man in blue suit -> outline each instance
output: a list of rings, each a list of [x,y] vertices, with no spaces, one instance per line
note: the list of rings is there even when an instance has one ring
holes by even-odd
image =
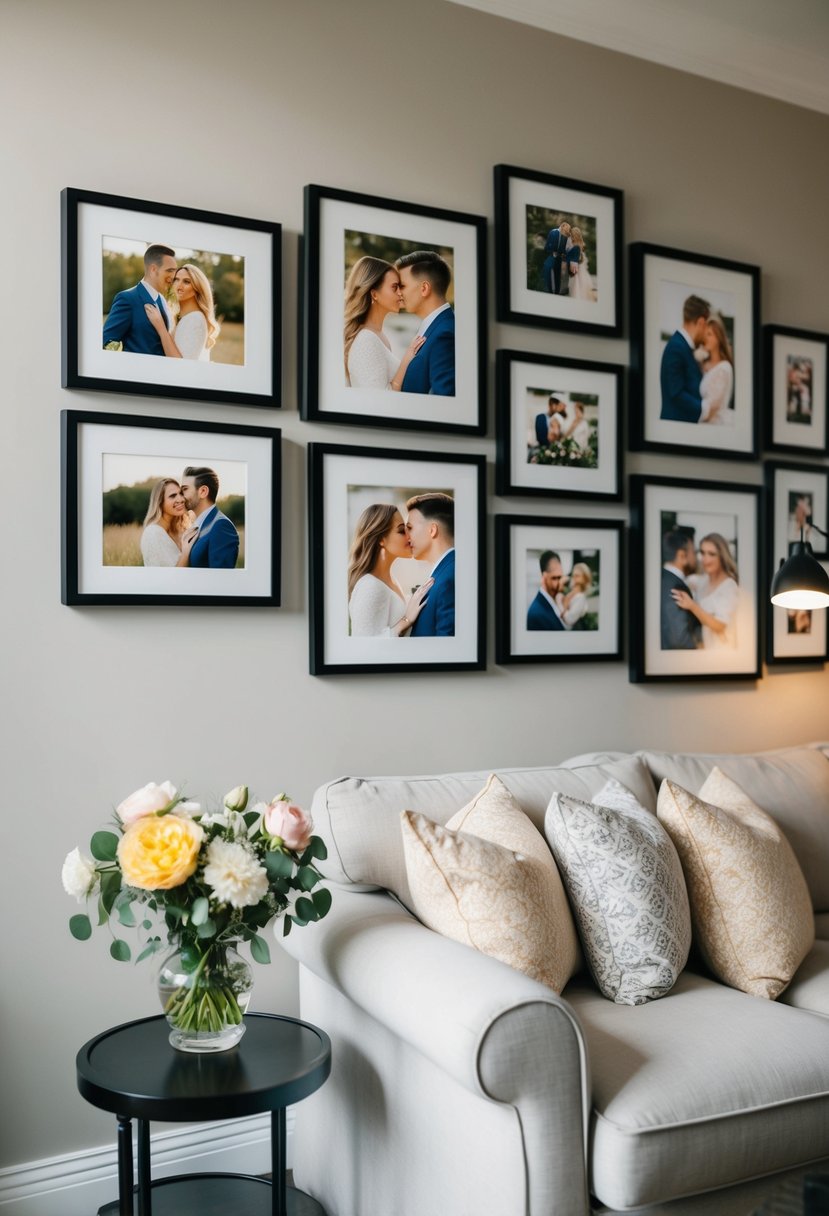
[[[554,294],[560,294],[562,287],[562,263],[565,257],[567,245],[571,230],[570,224],[565,221],[548,233],[543,250],[545,257],[542,269],[542,290]]]
[[[689,531],[676,528],[664,534],[662,541],[662,551],[663,567],[661,573],[660,606],[660,641],[662,650],[693,650],[701,647],[701,624],[694,614],[680,607],[674,596],[674,592],[682,591],[692,596],[691,589],[685,579],[696,570],[696,555],[693,537]]]
[[[408,365],[401,384],[392,381],[392,386],[402,391],[447,396],[455,396],[455,315],[446,298],[451,279],[451,271],[446,261],[433,251],[416,251],[398,258],[395,263],[400,279],[400,296],[406,311],[421,318],[418,333],[424,341]]]
[[[454,538],[454,499],[445,493],[433,492],[414,496],[406,504],[407,516],[406,527],[414,559],[432,562],[431,575],[433,585],[411,629],[410,637],[455,636],[455,561]]]
[[[691,295],[685,301],[683,307],[683,325],[670,338],[663,353],[660,374],[662,401],[660,418],[693,423],[704,421],[700,387],[702,372],[693,352],[704,340],[706,325],[710,315],[710,304],[699,296]]]
[[[219,481],[215,472],[207,467],[188,466],[183,473],[180,484],[187,508],[195,513],[198,533],[191,543],[189,565],[193,567],[234,569],[236,565],[240,544],[239,534],[231,520],[219,510],[216,504],[219,488]]]
[[[161,339],[148,318],[145,305],[157,305],[169,331],[170,319],[163,297],[170,289],[177,267],[174,250],[164,245],[155,244],[148,247],[144,255],[145,276],[135,287],[118,293],[115,297],[103,329],[103,347],[112,342],[121,342],[124,351],[141,354],[164,355]]]
[[[566,414],[566,406],[554,395],[550,395],[548,399],[547,412],[535,415],[535,423],[536,441],[539,446],[546,446],[549,441],[549,427],[550,419],[556,415],[560,415],[562,423]]]
[[[527,610],[527,631],[557,631],[565,628],[559,614],[555,598],[560,591],[563,578],[563,570],[559,554],[549,550],[542,553],[539,560],[541,574],[540,589]]]

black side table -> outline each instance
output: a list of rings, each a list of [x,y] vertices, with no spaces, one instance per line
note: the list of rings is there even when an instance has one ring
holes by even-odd
[[[117,1115],[119,1199],[100,1208],[98,1216],[134,1216],[134,1193],[138,1200],[137,1216],[290,1216],[325,1216],[323,1208],[310,1196],[286,1185],[286,1107],[316,1091],[330,1074],[331,1044],[325,1032],[291,1017],[251,1013],[245,1017],[246,1033],[238,1044],[227,1052],[192,1054],[176,1051],[168,1042],[169,1025],[162,1015],[121,1025],[93,1038],[79,1051],[76,1062],[78,1091],[92,1104]],[[224,1173],[183,1175],[152,1182],[150,1175],[150,1121],[204,1121],[246,1116],[271,1111],[272,1182],[255,1176]],[[134,1188],[131,1119],[137,1119],[137,1184]]]

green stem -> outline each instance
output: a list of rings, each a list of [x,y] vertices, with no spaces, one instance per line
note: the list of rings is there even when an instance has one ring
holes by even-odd
[[[165,1013],[176,1028],[186,1031],[217,1031],[226,1025],[238,1025],[242,1020],[243,1015],[231,983],[227,980],[221,980],[212,985],[203,983],[202,979],[212,951],[207,951],[200,960],[198,965],[188,978],[187,985],[173,992],[166,1003]]]

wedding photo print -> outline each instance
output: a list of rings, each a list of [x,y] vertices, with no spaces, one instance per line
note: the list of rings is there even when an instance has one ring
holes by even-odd
[[[785,327],[769,325],[764,328],[766,446],[771,450],[801,452],[815,456],[825,453],[829,445],[827,431],[829,422],[829,335]]]
[[[511,351],[497,351],[496,356],[496,492],[557,496],[589,495],[601,499],[618,499],[621,494],[621,453],[619,419],[623,370],[620,365],[591,363]]]
[[[570,523],[533,517],[496,516],[497,662],[619,658],[621,521]]]
[[[268,405],[273,406],[278,384],[280,225],[68,189],[63,192],[64,288],[64,386]]]
[[[632,656],[636,679],[753,676],[759,675],[758,586],[759,570],[757,516],[760,488],[751,486],[737,491],[707,483],[665,479],[632,477],[631,482],[632,526],[635,543],[633,568],[641,568],[636,557],[637,549],[644,552],[644,596],[640,603],[641,588],[634,588],[634,605],[631,612]]]
[[[477,519],[481,470],[478,457],[442,459],[440,455],[412,453],[398,457],[378,456],[375,449],[339,448],[313,444],[310,449],[312,560],[312,675],[341,670],[394,670],[453,665],[476,655],[481,639],[476,598],[482,539]]]
[[[631,253],[632,300],[631,443],[634,448],[685,451],[700,447],[709,456],[752,458],[756,455],[758,439],[756,394],[758,350],[757,336],[759,268],[642,245],[633,245]]]
[[[64,454],[65,603],[199,603],[205,602],[278,603],[278,524],[274,530],[275,498],[279,482],[279,433],[272,430],[156,420],[66,411],[63,420]]]
[[[496,263],[496,294],[498,319],[611,335],[620,331],[622,210],[622,191],[499,164],[495,169]]]
[[[305,195],[305,234],[303,240],[303,418],[479,434],[483,432],[484,380],[486,342],[484,278],[485,220],[476,217],[309,185]]]
[[[773,573],[781,561],[792,554],[795,545],[802,540],[811,545],[815,557],[826,560],[829,541],[818,529],[829,531],[829,468],[817,465],[789,465],[770,460],[764,467],[769,509],[768,548],[769,568]],[[827,653],[827,615],[826,610],[790,609],[769,603],[766,637],[766,659],[769,664],[814,662],[824,663]]]

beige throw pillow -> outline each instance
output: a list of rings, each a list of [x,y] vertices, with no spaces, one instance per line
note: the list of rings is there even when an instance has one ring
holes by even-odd
[[[563,886],[547,844],[504,785],[493,774],[484,790],[444,827],[414,811],[403,812],[401,819],[406,870],[415,912],[424,924],[445,936],[464,943],[502,961],[560,993],[579,964],[578,941]]]
[[[657,814],[673,840],[682,861],[689,893],[695,938],[709,967],[722,982],[752,995],[774,1000],[787,986],[814,941],[814,916],[804,876],[789,844],[776,822],[750,799],[735,782],[715,766],[697,796],[666,779],[659,790]]]

